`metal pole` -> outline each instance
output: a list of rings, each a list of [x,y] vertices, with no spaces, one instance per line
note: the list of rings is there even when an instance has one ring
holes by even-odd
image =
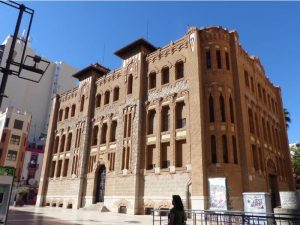
[[[10,66],[13,59],[13,55],[15,46],[17,39],[20,26],[23,14],[26,8],[25,5],[21,4],[19,7],[19,12],[18,19],[16,25],[14,34],[13,39],[11,44],[9,53],[6,64],[6,67],[3,72],[3,75],[0,88],[0,106],[1,108],[3,98],[5,95],[4,93],[8,77],[10,73]]]

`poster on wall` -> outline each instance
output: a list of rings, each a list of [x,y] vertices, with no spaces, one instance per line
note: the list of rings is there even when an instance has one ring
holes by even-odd
[[[5,224],[6,222],[10,198],[12,187],[15,169],[14,168],[6,167],[0,167],[0,224]]]
[[[213,210],[226,210],[228,209],[227,198],[227,191],[226,178],[210,178],[208,179],[209,183],[209,208]]]

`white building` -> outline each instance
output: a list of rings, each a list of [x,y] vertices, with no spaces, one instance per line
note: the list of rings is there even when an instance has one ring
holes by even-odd
[[[75,73],[76,69],[62,62],[51,62],[47,70],[39,83],[30,82],[12,75],[9,76],[5,90],[5,94],[9,97],[3,99],[1,110],[4,111],[8,107],[12,106],[24,111],[29,112],[32,116],[32,120],[29,137],[29,141],[30,143],[38,141],[39,137],[43,137],[47,133],[48,119],[49,119],[52,102],[52,98],[53,94],[60,94],[75,87],[76,87],[76,80],[71,75]],[[0,46],[0,59],[1,67],[6,67],[6,60],[8,56],[12,40],[12,36],[8,36]],[[19,37],[16,43],[14,57],[14,61],[20,62],[24,45],[23,37]],[[35,56],[36,55],[35,51],[31,48],[30,40],[27,45],[27,49],[25,55]],[[20,75],[23,77],[38,76],[36,74],[23,70]]]

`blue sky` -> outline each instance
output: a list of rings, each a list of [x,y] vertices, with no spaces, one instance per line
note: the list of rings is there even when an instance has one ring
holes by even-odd
[[[241,44],[249,54],[259,56],[267,74],[274,84],[281,86],[284,105],[291,114],[292,123],[288,131],[290,143],[300,141],[300,105],[297,96],[299,96],[300,70],[300,2],[24,2],[25,5],[34,9],[35,13],[31,32],[32,46],[38,53],[53,61],[62,61],[80,69],[93,63],[98,62],[112,69],[121,67],[121,60],[112,53],[136,39],[144,37],[156,46],[161,47],[179,38],[185,34],[188,26],[195,26],[199,27],[213,25],[226,27],[228,29],[236,29],[239,34]],[[8,7],[0,3],[0,42],[9,34],[12,34],[17,16],[17,10]],[[24,23],[28,20],[25,15]]]

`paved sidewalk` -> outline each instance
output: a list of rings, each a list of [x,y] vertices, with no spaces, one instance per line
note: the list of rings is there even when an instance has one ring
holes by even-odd
[[[52,207],[45,207],[26,206],[22,207],[10,207],[7,225],[116,225],[120,224],[129,225],[134,225],[138,224],[143,225],[152,225],[153,223],[151,215],[131,215],[114,213],[108,212],[104,212],[80,210],[68,209]],[[158,220],[155,224],[159,224]],[[165,222],[161,224],[167,224]],[[155,218],[159,219],[159,217]]]

